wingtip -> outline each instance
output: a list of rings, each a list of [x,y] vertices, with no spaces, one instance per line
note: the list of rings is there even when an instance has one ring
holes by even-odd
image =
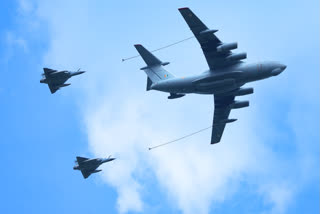
[[[210,143],[211,145],[219,143],[220,141],[215,142],[217,141],[213,141]]]
[[[181,7],[183,8],[178,8],[178,10],[181,10],[179,11],[189,9],[189,7]]]
[[[143,46],[140,44],[135,44],[134,46],[136,47],[137,46]]]

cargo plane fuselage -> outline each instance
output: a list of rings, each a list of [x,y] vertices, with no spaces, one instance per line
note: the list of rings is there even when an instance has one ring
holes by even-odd
[[[245,84],[249,82],[260,80],[274,76],[279,74],[287,67],[281,63],[269,61],[271,62],[252,63],[248,64],[243,62],[233,65],[223,69],[217,70],[213,72],[209,70],[201,74],[192,76],[178,78],[174,78],[164,79],[157,82],[151,84],[150,89],[175,94],[186,94],[190,93],[205,94],[220,94],[230,92],[239,88]]]

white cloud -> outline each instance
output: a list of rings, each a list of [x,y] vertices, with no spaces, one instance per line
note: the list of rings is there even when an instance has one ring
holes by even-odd
[[[140,184],[134,179],[134,173],[141,163],[139,163],[139,149],[141,149],[141,142],[139,138],[139,128],[144,129],[135,123],[139,120],[138,110],[137,106],[131,104],[125,107],[126,111],[120,114],[122,111],[115,113],[114,111],[110,111],[110,105],[113,104],[108,102],[101,105],[96,109],[89,109],[90,113],[86,115],[89,140],[89,145],[92,151],[98,156],[103,157],[112,154],[117,158],[118,158],[115,163],[104,167],[103,177],[107,182],[116,187],[119,195],[118,202],[120,214],[130,210],[141,211],[143,205],[140,195]],[[113,125],[109,126],[111,122]]]
[[[270,205],[271,205],[272,209],[263,211],[262,213],[271,213],[273,214],[284,213],[291,202],[296,190],[294,185],[288,185],[288,182],[286,182],[280,179],[277,179],[277,182],[274,182],[261,186],[260,191],[262,195],[264,195],[265,200],[265,204]]]
[[[90,149],[98,156],[105,156],[110,153],[120,158],[112,165],[104,166],[103,178],[110,184],[117,188],[119,195],[118,201],[120,213],[129,210],[142,211],[142,206],[144,181],[143,176],[151,171],[172,202],[172,205],[186,213],[208,213],[212,202],[223,202],[236,191],[242,182],[254,182],[258,189],[262,188],[257,194],[262,195],[268,203],[273,204],[275,210],[283,212],[292,193],[290,184],[284,185],[281,189],[271,188],[262,189],[266,184],[275,186],[279,181],[276,175],[277,158],[263,143],[256,134],[252,117],[255,112],[249,112],[244,115],[237,115],[241,118],[237,125],[230,125],[227,129],[227,133],[224,137],[223,143],[212,146],[208,144],[209,132],[204,136],[200,135],[179,143],[149,151],[147,149],[150,145],[154,145],[183,135],[184,121],[169,119],[184,113],[168,112],[165,120],[161,120],[161,114],[148,119],[147,115],[157,112],[166,111],[166,107],[157,105],[155,100],[147,95],[131,94],[130,98],[121,106],[116,105],[125,96],[121,91],[116,98],[104,98],[103,104],[91,106],[86,114]],[[133,195],[130,199],[126,195]],[[117,107],[117,111],[111,110]],[[266,180],[265,176],[269,176]]]
[[[5,55],[4,55],[2,60],[6,63],[8,63],[12,56],[19,51],[23,50],[21,51],[24,53],[28,53],[28,45],[26,40],[14,32],[10,31],[8,31],[5,36],[6,46],[6,50]]]
[[[20,48],[25,52],[29,51],[28,50],[28,48],[26,40],[16,35],[12,32],[7,32],[6,37],[7,42],[8,46],[12,48],[16,47]]]
[[[33,11],[34,7],[33,2],[28,0],[19,0],[19,7],[18,9],[21,14],[28,14]]]

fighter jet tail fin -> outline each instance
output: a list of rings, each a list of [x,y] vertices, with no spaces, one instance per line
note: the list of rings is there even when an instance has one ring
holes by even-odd
[[[151,90],[151,85],[161,80],[172,78],[174,77],[174,76],[162,67],[169,64],[169,62],[163,62],[161,61],[149,51],[141,45],[135,45],[135,47],[147,65],[140,70],[144,70],[148,77],[147,80],[147,86],[146,91]]]

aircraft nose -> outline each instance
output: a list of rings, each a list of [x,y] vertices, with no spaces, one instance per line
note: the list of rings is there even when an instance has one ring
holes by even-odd
[[[281,63],[280,68],[283,72],[285,70],[287,66],[283,64],[282,65]]]
[[[75,73],[79,75],[80,74],[86,73],[85,72],[87,71],[79,71]]]
[[[71,76],[74,76],[79,75],[85,73],[85,71],[77,71],[72,73],[71,72]]]
[[[272,70],[271,74],[272,76],[276,76],[283,72],[286,68],[288,66],[281,64],[280,65],[280,66]]]

